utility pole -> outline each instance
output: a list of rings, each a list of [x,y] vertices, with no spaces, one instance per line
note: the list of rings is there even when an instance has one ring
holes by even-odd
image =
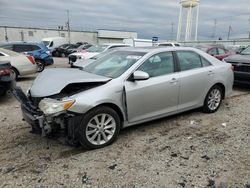
[[[250,30],[249,32],[249,40],[250,38]],[[249,25],[250,23],[250,17],[249,19]]]
[[[230,38],[231,33],[232,29],[232,18],[231,16],[230,24],[228,30],[228,35],[227,40],[231,39]]]
[[[172,21],[171,26],[171,40],[174,40],[174,35],[173,37],[174,33],[174,23]]]
[[[67,14],[67,21],[66,25],[68,30],[68,39],[69,45],[71,43],[70,36],[70,23],[69,14],[69,10],[66,10]]]
[[[212,36],[211,35],[212,40],[215,39],[216,35],[217,25],[217,19],[214,19],[214,26]]]

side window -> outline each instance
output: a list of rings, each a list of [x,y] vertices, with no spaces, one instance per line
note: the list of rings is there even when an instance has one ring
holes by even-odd
[[[0,46],[0,48],[3,48],[8,50],[12,50],[13,52],[13,45],[2,45],[4,46]]]
[[[201,60],[200,55],[196,54],[195,52],[187,51],[178,51],[176,52],[178,57],[181,70],[182,71],[190,70],[193,69],[202,67],[202,63]]]
[[[0,53],[0,56],[6,56],[4,54]]]
[[[151,57],[142,64],[138,69],[139,70],[143,71],[148,73],[150,77],[155,77],[172,73],[174,72],[174,61],[173,57],[172,52],[164,52],[155,55]]]
[[[218,54],[221,55],[226,54],[225,50],[220,48],[218,48]]]
[[[14,44],[14,51],[21,53],[21,52],[25,52],[32,51],[32,49],[31,45],[20,44],[16,44],[15,46]]]
[[[217,50],[217,48],[213,48],[209,50],[208,53],[208,54],[213,55],[218,55]]]
[[[54,43],[52,40],[49,46],[49,47],[53,47]]]
[[[203,67],[207,67],[212,65],[210,62],[201,56],[200,56],[202,63]]]

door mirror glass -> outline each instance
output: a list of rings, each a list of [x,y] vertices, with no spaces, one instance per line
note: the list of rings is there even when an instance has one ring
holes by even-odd
[[[133,75],[133,80],[137,81],[141,80],[145,80],[149,79],[150,75],[149,77],[149,74],[143,71],[140,71],[138,70],[134,72]]]

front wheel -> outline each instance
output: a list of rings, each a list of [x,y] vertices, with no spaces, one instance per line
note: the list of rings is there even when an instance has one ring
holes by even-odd
[[[82,145],[83,146],[88,149],[95,149],[104,147],[113,143],[117,137],[119,133],[120,129],[120,125],[121,125],[119,116],[118,115],[114,110],[108,107],[101,106],[94,109],[85,114],[80,124],[76,134],[79,141]]]
[[[42,72],[44,70],[45,66],[44,62],[40,60],[36,60],[37,70],[37,72]]]
[[[216,85],[212,87],[209,91],[205,99],[203,107],[203,111],[206,113],[212,113],[216,112],[219,108],[221,104],[223,96],[222,89],[218,86]]]

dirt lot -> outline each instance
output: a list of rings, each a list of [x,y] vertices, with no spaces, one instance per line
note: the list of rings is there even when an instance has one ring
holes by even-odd
[[[250,187],[250,89],[237,87],[232,97],[226,99],[218,112],[214,114],[204,114],[197,110],[133,127],[123,130],[118,140],[112,145],[103,149],[88,151],[78,148],[68,147],[62,140],[44,138],[30,133],[30,127],[27,123],[23,122],[18,102],[10,94],[0,99],[0,175],[0,187],[7,187],[131,187],[224,187]],[[35,76],[19,79],[18,85],[27,90]],[[55,67],[63,67],[67,66],[64,59],[57,59]]]

